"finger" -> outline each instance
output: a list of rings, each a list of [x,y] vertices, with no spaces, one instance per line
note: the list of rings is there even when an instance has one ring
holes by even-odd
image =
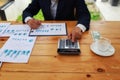
[[[36,29],[36,25],[34,24],[33,23],[30,27],[33,29]]]
[[[40,25],[41,25],[41,21],[37,20],[37,24]]]
[[[33,29],[36,29],[40,26],[35,23],[33,23],[29,26]]]
[[[81,39],[82,33],[83,32],[79,32],[77,35],[77,39]]]
[[[68,39],[70,39],[71,41],[72,36],[71,32],[69,35],[68,33]]]
[[[33,29],[37,29],[40,25],[36,20],[33,24],[32,22],[32,27]]]
[[[36,29],[41,25],[36,24],[35,24],[34,28]]]
[[[75,34],[76,33],[72,32],[72,42],[75,42]]]
[[[41,23],[41,21],[37,20],[36,23],[36,28],[40,27]]]

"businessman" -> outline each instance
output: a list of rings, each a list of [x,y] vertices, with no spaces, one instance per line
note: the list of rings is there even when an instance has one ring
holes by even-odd
[[[69,32],[68,38],[72,40],[72,42],[74,42],[79,39],[81,38],[83,32],[87,31],[88,29],[89,31],[90,18],[90,14],[84,0],[32,0],[31,4],[29,4],[29,5],[23,12],[23,23],[24,23],[28,24],[31,28],[35,29],[39,27],[41,25],[41,21],[31,18],[38,13],[40,9],[42,10],[45,20],[77,20],[77,22],[74,28],[71,32],[70,34]]]

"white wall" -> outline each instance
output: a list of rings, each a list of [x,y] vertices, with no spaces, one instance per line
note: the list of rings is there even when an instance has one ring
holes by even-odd
[[[5,14],[8,21],[15,21],[17,17],[18,11],[17,13],[17,8],[16,8],[14,3],[11,5],[6,9],[5,10]]]
[[[21,15],[23,10],[26,8],[31,1],[32,0],[15,0],[15,2],[6,9],[5,10],[5,14],[8,22],[9,21],[15,21],[19,15]]]
[[[93,3],[95,1],[93,0],[84,0],[88,3]]]
[[[15,5],[17,8],[19,13],[21,14],[24,9],[26,8],[31,1],[32,0],[15,0]]]

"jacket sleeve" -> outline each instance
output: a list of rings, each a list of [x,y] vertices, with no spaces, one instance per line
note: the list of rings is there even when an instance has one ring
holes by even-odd
[[[89,9],[88,11],[87,5],[86,5],[84,0],[77,0],[76,5],[76,17],[78,20],[78,24],[83,24],[86,28],[86,30],[89,30],[90,24],[90,18],[91,20]]]
[[[39,0],[32,0],[31,4],[29,4],[29,5],[23,12],[22,16],[23,20],[22,19],[23,23],[25,23],[24,20],[25,22],[25,18],[29,16],[32,17],[38,13],[41,7],[40,8]]]

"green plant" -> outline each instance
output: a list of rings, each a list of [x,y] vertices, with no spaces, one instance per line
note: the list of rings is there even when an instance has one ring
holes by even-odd
[[[100,12],[90,12],[91,16],[91,20],[96,20],[94,21],[99,20],[101,19]]]
[[[44,20],[44,17],[42,11],[41,10],[37,13],[38,14],[32,17],[36,19],[39,20]],[[22,21],[22,15],[19,15],[17,19],[15,20],[18,21]]]

